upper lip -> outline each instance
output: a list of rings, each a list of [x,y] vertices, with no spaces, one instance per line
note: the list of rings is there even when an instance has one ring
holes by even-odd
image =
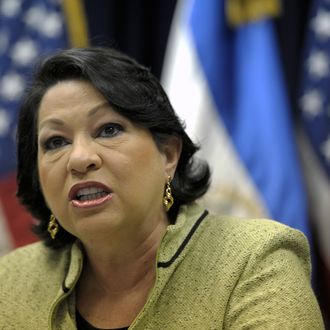
[[[78,191],[85,188],[100,188],[104,191],[110,194],[111,190],[109,187],[102,183],[95,181],[87,181],[89,182],[84,182],[78,183],[73,185],[70,190],[68,196],[70,201],[76,198],[77,196]]]

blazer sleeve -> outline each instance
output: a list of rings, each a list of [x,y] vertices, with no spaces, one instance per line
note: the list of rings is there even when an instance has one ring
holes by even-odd
[[[243,272],[240,277],[232,293],[225,317],[225,329],[291,329],[310,330],[325,329],[318,303],[310,284],[310,259],[308,242],[303,234],[286,226],[280,226],[273,232],[258,233],[252,241],[251,251]]]

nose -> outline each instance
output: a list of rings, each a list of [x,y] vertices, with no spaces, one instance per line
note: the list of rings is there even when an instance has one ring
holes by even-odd
[[[68,161],[67,166],[67,171],[75,173],[85,173],[91,170],[95,170],[101,167],[102,162],[101,158],[98,154],[95,146],[92,141],[85,138],[81,138],[74,141],[71,146],[71,150]]]

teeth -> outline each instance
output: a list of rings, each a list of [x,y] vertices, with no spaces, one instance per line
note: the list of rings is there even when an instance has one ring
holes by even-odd
[[[101,192],[103,192],[103,189],[94,187],[90,187],[88,188],[84,188],[79,190],[77,193],[78,196],[93,194]]]
[[[98,199],[103,197],[107,195],[108,193],[101,188],[95,187],[89,187],[87,188],[83,188],[79,190],[78,191],[75,199],[82,201],[85,201]]]
[[[86,195],[81,195],[83,196],[78,197],[80,201],[82,201],[93,200],[98,199],[107,195],[107,193],[103,191],[99,192]]]

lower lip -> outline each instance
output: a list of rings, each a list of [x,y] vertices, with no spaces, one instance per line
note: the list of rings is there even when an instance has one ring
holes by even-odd
[[[77,208],[91,208],[99,206],[107,202],[112,199],[112,194],[109,194],[101,198],[93,200],[87,200],[83,201],[75,200],[71,200],[72,207],[73,206]]]

